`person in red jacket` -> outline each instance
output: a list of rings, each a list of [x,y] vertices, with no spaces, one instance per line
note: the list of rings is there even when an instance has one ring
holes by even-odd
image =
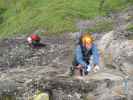
[[[35,47],[40,45],[40,40],[41,40],[40,36],[36,34],[33,34],[27,38],[27,41],[30,46]]]

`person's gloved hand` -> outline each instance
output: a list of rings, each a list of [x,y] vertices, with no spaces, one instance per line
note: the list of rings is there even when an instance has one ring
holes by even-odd
[[[95,67],[94,65],[93,71],[96,72],[100,70],[100,68],[97,64]]]
[[[31,37],[29,37],[28,36],[27,41],[30,45],[32,42],[32,41]]]
[[[87,70],[86,68],[87,72],[89,72],[91,71],[91,66],[89,65],[87,65]]]
[[[90,65],[86,65],[84,68],[84,71],[85,75],[89,75],[88,74],[91,70],[91,66]]]

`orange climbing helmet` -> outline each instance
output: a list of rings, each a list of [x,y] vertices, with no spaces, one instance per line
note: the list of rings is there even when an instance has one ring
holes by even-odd
[[[92,44],[94,40],[93,36],[89,33],[84,33],[81,38],[81,41],[83,45],[88,44]]]

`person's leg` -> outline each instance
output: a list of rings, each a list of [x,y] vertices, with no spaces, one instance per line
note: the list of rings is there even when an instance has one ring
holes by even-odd
[[[69,75],[72,76],[74,75],[74,68],[75,70],[74,66],[71,66],[70,69]]]

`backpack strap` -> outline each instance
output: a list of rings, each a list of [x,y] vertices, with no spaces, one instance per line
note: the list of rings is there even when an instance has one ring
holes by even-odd
[[[83,56],[83,58],[88,65],[90,62],[89,63],[90,57],[92,54],[92,47],[89,51],[83,47],[83,45],[80,45]]]

